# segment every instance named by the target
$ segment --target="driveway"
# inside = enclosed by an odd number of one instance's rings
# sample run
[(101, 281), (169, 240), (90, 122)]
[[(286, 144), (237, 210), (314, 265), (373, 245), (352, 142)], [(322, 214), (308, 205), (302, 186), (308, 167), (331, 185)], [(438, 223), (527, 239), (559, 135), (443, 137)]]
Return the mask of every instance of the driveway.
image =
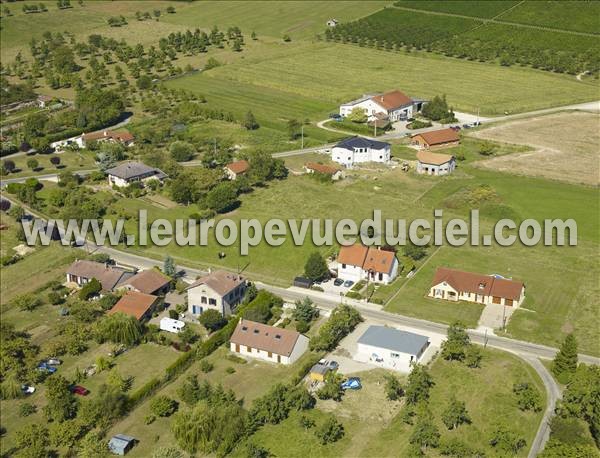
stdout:
[(503, 328), (508, 322), (511, 316), (514, 311), (514, 307), (504, 306), (497, 304), (489, 304), (484, 307), (478, 323), (478, 328), (485, 330), (487, 327), (488, 332)]

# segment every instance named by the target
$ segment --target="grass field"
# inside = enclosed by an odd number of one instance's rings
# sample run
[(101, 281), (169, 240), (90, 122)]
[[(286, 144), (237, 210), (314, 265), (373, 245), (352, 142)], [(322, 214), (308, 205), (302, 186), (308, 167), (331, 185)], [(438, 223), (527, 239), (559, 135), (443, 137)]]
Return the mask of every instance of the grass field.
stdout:
[[(449, 104), (459, 111), (476, 112), (479, 106), (482, 114), (491, 115), (526, 111), (597, 99), (597, 86), (593, 83), (580, 82), (571, 77), (529, 69), (485, 64), (416, 53), (393, 53), (347, 45), (325, 43), (307, 44), (291, 45), (289, 55), (248, 62), (243, 61), (211, 70), (203, 74), (173, 80), (169, 85), (188, 89), (205, 95), (209, 102), (242, 112), (252, 109), (256, 116), (272, 118), (298, 116), (313, 118), (319, 115), (325, 117), (329, 112), (337, 110), (339, 103), (355, 98), (366, 92), (376, 92), (397, 88), (412, 96), (426, 99), (438, 94), (446, 94)], [(348, 62), (362, 62), (361, 71), (338, 72)]]
[[(481, 369), (470, 369), (458, 363), (453, 363), (438, 359), (432, 364), (430, 372), (436, 385), (432, 388), (429, 406), (441, 434), (441, 440), (453, 438), (458, 438), (474, 449), (483, 451), (488, 456), (497, 456), (495, 450), (488, 445), (489, 437), (498, 421), (503, 421), (525, 438), (527, 445), (515, 456), (526, 456), (542, 417), (542, 413), (523, 412), (518, 409), (512, 390), (513, 383), (527, 382), (534, 385), (545, 398), (544, 386), (534, 370), (524, 362), (516, 357), (504, 352), (488, 349), (484, 353)], [(397, 417), (392, 422), (390, 426), (364, 445), (361, 456), (407, 456), (409, 444), (408, 440), (412, 427), (404, 423)], [(452, 395), (465, 402), (467, 410), (472, 419), (472, 424), (460, 426), (456, 431), (448, 431), (441, 421), (440, 416)]]
[[(88, 151), (76, 152), (70, 151), (54, 155), (47, 154), (21, 155), (14, 157), (8, 156), (2, 160), (12, 160), (19, 171), (1, 176), (4, 178), (15, 178), (23, 176), (28, 176), (52, 174), (58, 174), (63, 171), (70, 171), (75, 172), (79, 170), (90, 170), (96, 168), (94, 156), (94, 153)], [(30, 158), (38, 161), (38, 167), (34, 170), (27, 168), (27, 162)], [(52, 155), (60, 158), (59, 168), (49, 162)]]
[[(592, 185), (599, 185), (600, 155), (598, 148), (600, 141), (600, 135), (598, 128), (600, 117), (596, 114), (581, 112), (566, 112), (504, 123), (478, 131), (473, 136), (494, 141), (507, 142), (527, 145), (531, 147), (530, 151), (514, 155), (497, 157), (491, 160), (481, 162), (481, 167), (516, 174), (544, 177), (555, 180)], [(576, 124), (578, 135), (573, 137), (571, 129)], [(540, 162), (545, 165), (540, 168)]]

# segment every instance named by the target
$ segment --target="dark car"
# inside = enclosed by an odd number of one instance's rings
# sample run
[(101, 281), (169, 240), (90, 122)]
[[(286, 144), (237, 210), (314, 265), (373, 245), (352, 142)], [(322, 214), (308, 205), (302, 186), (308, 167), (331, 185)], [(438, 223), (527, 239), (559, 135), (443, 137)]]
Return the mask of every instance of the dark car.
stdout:
[(348, 280), (344, 282), (343, 286), (348, 288), (352, 286), (355, 283), (351, 280)]
[(79, 385), (74, 385), (76, 386), (72, 386), (70, 389), (72, 393), (81, 396), (85, 396), (89, 394), (89, 390)]
[(336, 286), (340, 286), (343, 285), (344, 281), (344, 280), (340, 278), (336, 278), (334, 281), (334, 285)]
[(465, 129), (467, 129), (471, 128), (471, 125), (467, 124), (463, 124), (463, 126), (461, 126)]

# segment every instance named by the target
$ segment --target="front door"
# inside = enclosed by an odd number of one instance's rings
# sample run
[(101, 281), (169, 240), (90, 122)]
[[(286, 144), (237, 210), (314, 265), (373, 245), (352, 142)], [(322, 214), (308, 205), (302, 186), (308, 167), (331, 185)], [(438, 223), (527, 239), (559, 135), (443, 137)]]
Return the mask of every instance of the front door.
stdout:
[(281, 356), (279, 355), (277, 355), (277, 362), (280, 363), (281, 363)]
[(240, 346), (241, 345), (237, 344), (235, 346), (235, 351), (239, 353), (240, 351)]

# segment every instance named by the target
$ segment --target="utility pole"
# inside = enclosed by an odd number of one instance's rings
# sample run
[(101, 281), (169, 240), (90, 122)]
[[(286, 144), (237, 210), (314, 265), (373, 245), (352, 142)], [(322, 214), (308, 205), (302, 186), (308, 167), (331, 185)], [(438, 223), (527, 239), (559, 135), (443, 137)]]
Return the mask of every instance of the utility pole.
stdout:
[(479, 105), (477, 108), (477, 125), (479, 125), (480, 109)]
[(304, 125), (302, 125), (301, 128), (301, 149), (304, 149)]
[(375, 119), (374, 122), (374, 137), (378, 136), (377, 135), (377, 119)]
[(216, 158), (217, 150), (217, 141), (215, 137), (214, 140), (214, 152)]

